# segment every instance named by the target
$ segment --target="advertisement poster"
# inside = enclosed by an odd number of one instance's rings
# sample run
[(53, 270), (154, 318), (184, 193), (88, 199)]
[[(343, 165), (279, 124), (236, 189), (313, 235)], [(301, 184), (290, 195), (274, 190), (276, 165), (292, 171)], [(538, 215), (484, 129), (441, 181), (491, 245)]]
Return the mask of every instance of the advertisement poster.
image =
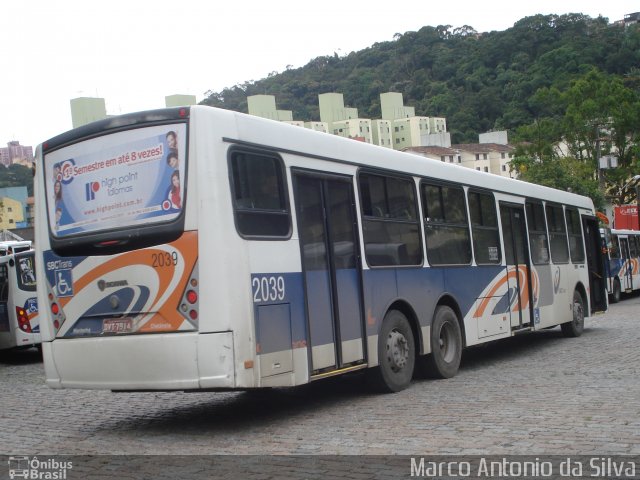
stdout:
[(179, 216), (183, 207), (186, 152), (186, 123), (131, 130), (91, 139), (45, 155), (45, 168), (49, 224), (54, 235), (58, 237), (136, 225), (169, 221)]

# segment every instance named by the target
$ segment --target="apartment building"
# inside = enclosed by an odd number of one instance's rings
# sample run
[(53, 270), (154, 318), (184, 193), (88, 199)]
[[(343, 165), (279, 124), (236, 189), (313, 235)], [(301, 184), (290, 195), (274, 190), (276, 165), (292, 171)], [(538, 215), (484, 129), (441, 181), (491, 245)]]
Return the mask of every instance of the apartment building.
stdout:
[(516, 178), (518, 175), (510, 170), (509, 162), (512, 160), (515, 147), (496, 143), (482, 143), (477, 144), (454, 144), (450, 148), (444, 147), (432, 146), (409, 147), (403, 150), (432, 159), (454, 164), (484, 172), (504, 176), (510, 178)]
[(20, 145), (19, 141), (9, 141), (6, 148), (0, 148), (0, 163), (6, 167), (7, 167), (15, 163), (30, 167), (32, 165), (34, 158), (32, 146), (26, 146)]

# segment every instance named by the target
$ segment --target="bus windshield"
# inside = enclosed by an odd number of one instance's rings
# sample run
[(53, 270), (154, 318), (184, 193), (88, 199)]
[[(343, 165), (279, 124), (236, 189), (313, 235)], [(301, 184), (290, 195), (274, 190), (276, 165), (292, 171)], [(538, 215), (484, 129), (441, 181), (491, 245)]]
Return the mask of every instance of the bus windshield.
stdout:
[(170, 222), (179, 216), (183, 207), (186, 153), (186, 123), (181, 123), (128, 130), (85, 140), (47, 153), (44, 157), (48, 225), (53, 237), (62, 238), (118, 228), (134, 227), (143, 224)]

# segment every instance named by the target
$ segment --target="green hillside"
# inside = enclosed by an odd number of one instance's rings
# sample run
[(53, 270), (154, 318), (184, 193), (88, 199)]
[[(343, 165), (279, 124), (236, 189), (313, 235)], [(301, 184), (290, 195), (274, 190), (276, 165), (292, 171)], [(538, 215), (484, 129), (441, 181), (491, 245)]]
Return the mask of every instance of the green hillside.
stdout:
[[(343, 93), (346, 106), (358, 108), (359, 116), (366, 118), (381, 118), (379, 94), (390, 91), (403, 93), (405, 105), (416, 107), (416, 115), (445, 117), (453, 143), (477, 142), (479, 132), (509, 129), (510, 139), (529, 142), (521, 149), (519, 168), (524, 178), (539, 166), (526, 163), (534, 157), (542, 160), (555, 158), (554, 146), (561, 138), (568, 142), (571, 156), (595, 176), (596, 157), (614, 150), (620, 153), (622, 168), (605, 179), (607, 193), (624, 202), (633, 192), (621, 189), (632, 170), (638, 168), (638, 132), (640, 128), (640, 27), (609, 24), (605, 17), (592, 18), (581, 14), (540, 15), (524, 18), (508, 30), (479, 33), (471, 27), (425, 26), (418, 31), (395, 35), (394, 41), (380, 42), (366, 49), (343, 56), (325, 56), (312, 59), (307, 65), (227, 88), (219, 92), (209, 92), (202, 103), (247, 113), (247, 96), (259, 94), (274, 95), (279, 109), (292, 110), (295, 120), (319, 120), (318, 94), (330, 92)], [(589, 194), (581, 185), (555, 185)]]

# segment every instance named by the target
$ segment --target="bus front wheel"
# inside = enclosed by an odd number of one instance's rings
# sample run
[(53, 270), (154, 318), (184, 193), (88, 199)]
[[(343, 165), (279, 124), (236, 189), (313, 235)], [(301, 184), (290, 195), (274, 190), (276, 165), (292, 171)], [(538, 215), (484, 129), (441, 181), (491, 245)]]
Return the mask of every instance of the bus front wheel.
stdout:
[(385, 316), (378, 339), (378, 357), (379, 365), (370, 371), (369, 380), (373, 387), (380, 391), (389, 392), (398, 392), (408, 387), (412, 379), (414, 370), (416, 353), (414, 336), (409, 322), (404, 314), (396, 310), (391, 310)]
[(573, 296), (572, 321), (561, 324), (562, 333), (566, 337), (578, 337), (583, 333), (584, 327), (584, 302), (581, 294), (576, 289)]
[(432, 321), (430, 337), (431, 353), (425, 357), (420, 357), (421, 369), (424, 375), (433, 378), (450, 378), (456, 375), (458, 371), (461, 359), (462, 351), (462, 336), (459, 322), (456, 314), (453, 309), (445, 305), (440, 305), (436, 310)]

